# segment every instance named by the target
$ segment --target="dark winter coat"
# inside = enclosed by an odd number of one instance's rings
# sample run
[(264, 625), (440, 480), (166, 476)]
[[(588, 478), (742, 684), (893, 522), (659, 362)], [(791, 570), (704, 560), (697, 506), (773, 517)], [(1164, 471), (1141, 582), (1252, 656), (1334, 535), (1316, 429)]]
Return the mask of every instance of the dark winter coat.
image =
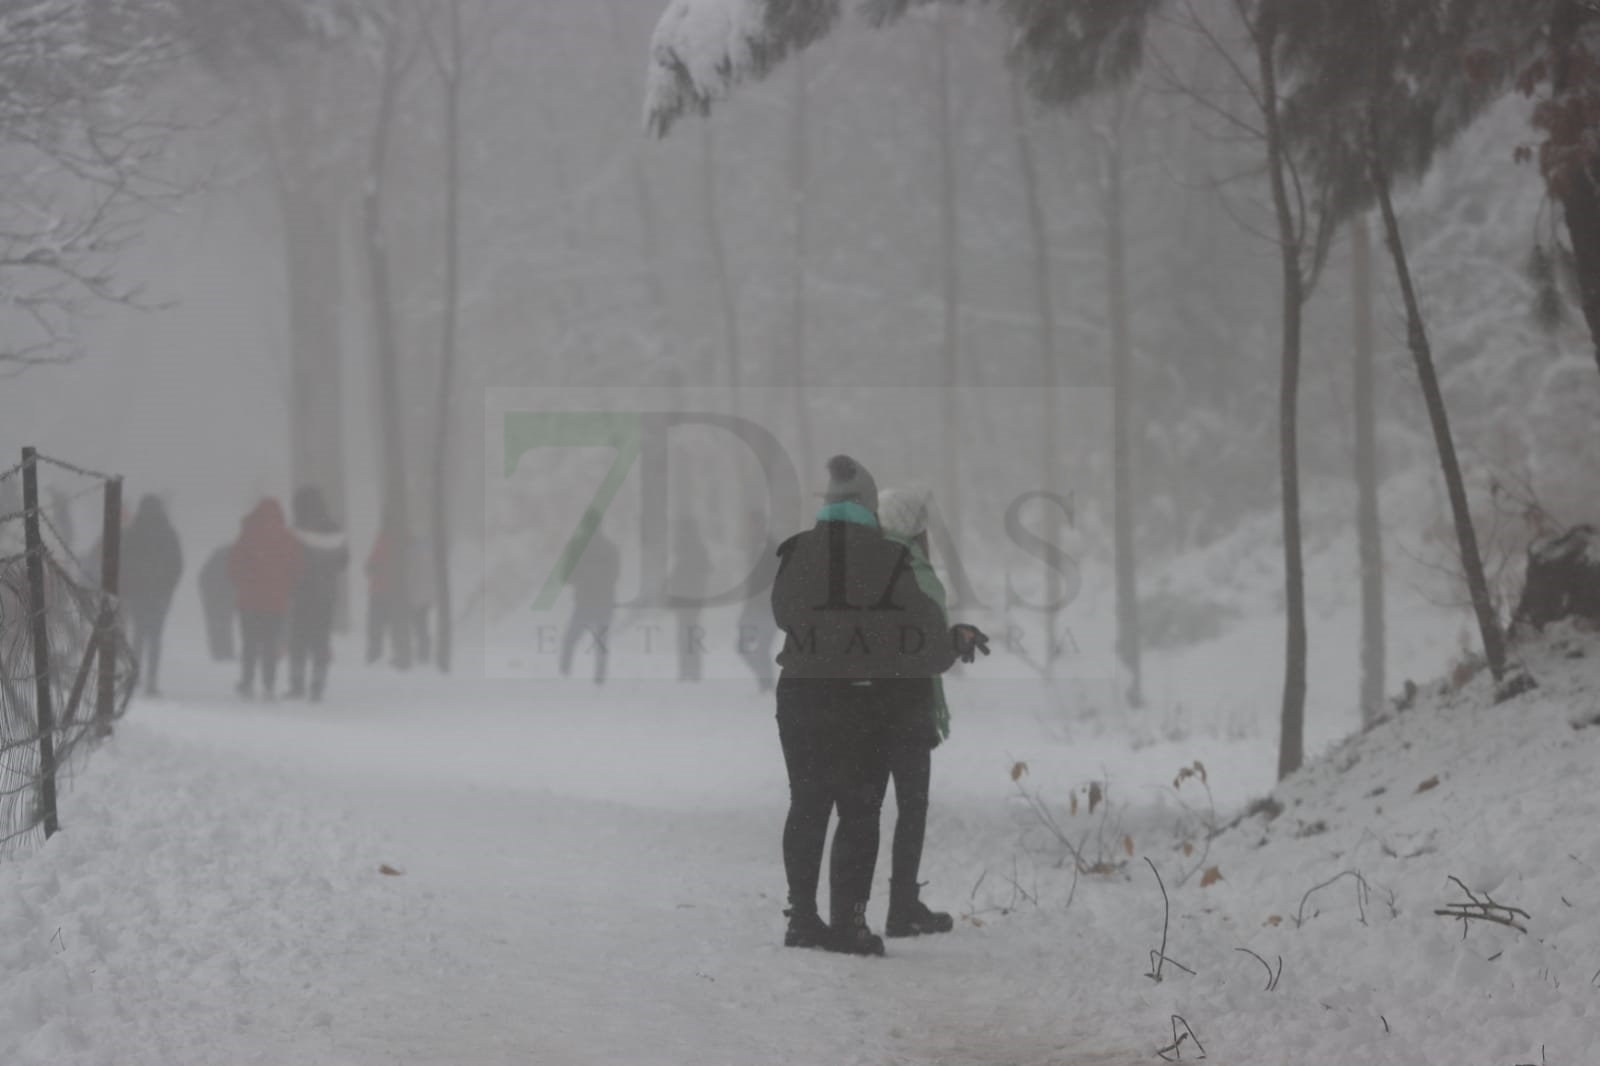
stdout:
[(120, 594), (130, 617), (148, 623), (158, 623), (166, 616), (183, 570), (183, 558), (179, 538), (161, 501), (152, 495), (142, 499), (133, 522), (121, 533)]
[(858, 520), (830, 520), (827, 510), (814, 528), (787, 540), (778, 549), (780, 564), (772, 592), (773, 617), (786, 636), (778, 661), (786, 678), (823, 678), (884, 681), (927, 678), (942, 675), (957, 659), (942, 608), (920, 589), (906, 547), (887, 539), (877, 527)]
[(305, 488), (297, 492), (294, 501), (294, 534), (303, 548), (303, 563), (293, 591), (291, 608), (294, 622), (315, 632), (331, 629), (337, 601), (338, 580), (349, 564), (349, 550), (346, 536), (333, 519), (320, 492), (313, 488)]
[(573, 590), (575, 610), (585, 617), (608, 614), (613, 610), (617, 585), (620, 578), (621, 562), (620, 553), (616, 545), (597, 529), (578, 558), (567, 581)]
[(229, 555), (229, 573), (234, 585), (238, 609), (243, 613), (285, 616), (288, 612), (292, 595), (301, 574), (304, 563), (304, 549), (287, 524), (281, 504), (275, 499), (263, 499), (242, 522), (240, 534)]

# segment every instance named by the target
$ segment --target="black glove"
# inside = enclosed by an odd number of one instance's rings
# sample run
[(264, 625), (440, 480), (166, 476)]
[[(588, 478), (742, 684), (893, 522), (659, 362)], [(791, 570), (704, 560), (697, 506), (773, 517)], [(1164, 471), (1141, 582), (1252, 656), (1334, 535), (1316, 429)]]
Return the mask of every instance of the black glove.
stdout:
[(986, 656), (990, 654), (989, 639), (983, 632), (976, 627), (968, 624), (959, 624), (952, 627), (951, 632), (957, 656), (964, 663), (974, 663), (979, 651)]

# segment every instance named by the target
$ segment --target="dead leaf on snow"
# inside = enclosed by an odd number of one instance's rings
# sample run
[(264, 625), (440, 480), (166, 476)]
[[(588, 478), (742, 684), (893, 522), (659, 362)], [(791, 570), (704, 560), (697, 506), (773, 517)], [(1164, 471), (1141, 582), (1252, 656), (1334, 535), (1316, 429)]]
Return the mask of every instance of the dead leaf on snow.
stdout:
[(1185, 857), (1191, 857), (1195, 849), (1193, 842), (1189, 841), (1185, 841), (1182, 848)]
[(1010, 772), (1011, 780), (1017, 782), (1028, 773), (1028, 766), (1026, 762), (1022, 761), (1017, 761), (1013, 766)]
[(381, 875), (388, 876), (403, 876), (403, 871), (395, 868), (388, 864), (381, 864), (378, 871)]
[(1071, 795), (1070, 806), (1070, 815), (1075, 817), (1078, 812), (1079, 804), (1077, 793), (1075, 792)]
[(1130, 835), (1125, 835), (1123, 843), (1124, 849), (1128, 856), (1132, 857), (1135, 849), (1133, 839)]
[(1416, 789), (1416, 793), (1420, 794), (1431, 790), (1437, 787), (1440, 783), (1440, 779), (1437, 774), (1421, 783)]
[(1270, 915), (1267, 919), (1265, 923), (1266, 926), (1275, 927), (1280, 926), (1283, 920), (1281, 915)]
[(1200, 884), (1202, 888), (1208, 887), (1224, 879), (1218, 866), (1213, 866), (1204, 871)]
[(1089, 788), (1089, 813), (1092, 815), (1103, 798), (1103, 793), (1099, 782), (1093, 782)]

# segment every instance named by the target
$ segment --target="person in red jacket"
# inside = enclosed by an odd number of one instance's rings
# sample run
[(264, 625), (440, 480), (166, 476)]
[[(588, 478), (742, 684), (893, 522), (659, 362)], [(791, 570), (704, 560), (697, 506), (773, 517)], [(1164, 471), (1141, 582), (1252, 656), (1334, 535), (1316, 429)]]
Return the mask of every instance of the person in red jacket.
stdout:
[(274, 498), (264, 498), (242, 521), (240, 534), (229, 554), (229, 573), (234, 586), (241, 625), (242, 647), (242, 674), (237, 690), (245, 698), (253, 697), (256, 669), (259, 664), (265, 696), (272, 699), (285, 619), (290, 609), (291, 597), (304, 563), (304, 549), (288, 525), (282, 505)]

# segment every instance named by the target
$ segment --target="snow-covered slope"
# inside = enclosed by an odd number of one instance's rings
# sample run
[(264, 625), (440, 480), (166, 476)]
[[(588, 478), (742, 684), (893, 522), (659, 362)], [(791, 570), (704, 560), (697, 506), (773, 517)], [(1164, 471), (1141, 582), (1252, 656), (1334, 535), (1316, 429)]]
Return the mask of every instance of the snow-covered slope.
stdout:
[[(1337, 746), (1271, 795), (1281, 813), (1243, 813), (1271, 788), (1270, 705), (1247, 695), (1242, 730), (1226, 729), (1226, 693), (1261, 656), (1254, 622), (1209, 645), (1210, 669), (1190, 674), (1195, 716), (1127, 721), (1065, 713), (1043, 684), (954, 682), (955, 735), (936, 755), (926, 897), (964, 916), (953, 936), (892, 944), (888, 960), (854, 960), (781, 948), (779, 832), (786, 794), (769, 705), (749, 685), (620, 683), (599, 699), (587, 685), (490, 683), (343, 673), (329, 707), (236, 706), (198, 698), (227, 684), (223, 673), (192, 663), (170, 674), (174, 703), (141, 705), (65, 796), (61, 836), (0, 870), (0, 1062), (185, 1066), (232, 1064), (810, 1063), (1112, 1066), (1153, 1061), (1180, 1014), (1217, 1064), (1239, 1066), (1318, 1062), (1478, 1064), (1589, 1062), (1600, 1021), (1600, 802), (1593, 790), (1600, 726), (1575, 727), (1600, 716), (1600, 638), (1566, 628), (1520, 651), (1542, 687), (1496, 706), (1482, 677), (1420, 698), (1380, 727)], [(1435, 915), (1466, 895), (1525, 909), (1527, 931)], [(1079, 876), (1025, 794), (1044, 804), (1064, 836), (1110, 872)], [(1162, 982), (1145, 977), (1162, 938), (1164, 906), (1146, 857), (1160, 870), (1172, 901)], [(1200, 779), (1173, 776), (1199, 759), (1218, 810), (1213, 817)], [(1089, 813), (1089, 783), (1100, 782), (1110, 801)], [(1275, 988), (1248, 949), (1282, 970)], [(872, 916), (882, 922), (884, 857)], [(1210, 823), (1232, 825), (1205, 843)]]

